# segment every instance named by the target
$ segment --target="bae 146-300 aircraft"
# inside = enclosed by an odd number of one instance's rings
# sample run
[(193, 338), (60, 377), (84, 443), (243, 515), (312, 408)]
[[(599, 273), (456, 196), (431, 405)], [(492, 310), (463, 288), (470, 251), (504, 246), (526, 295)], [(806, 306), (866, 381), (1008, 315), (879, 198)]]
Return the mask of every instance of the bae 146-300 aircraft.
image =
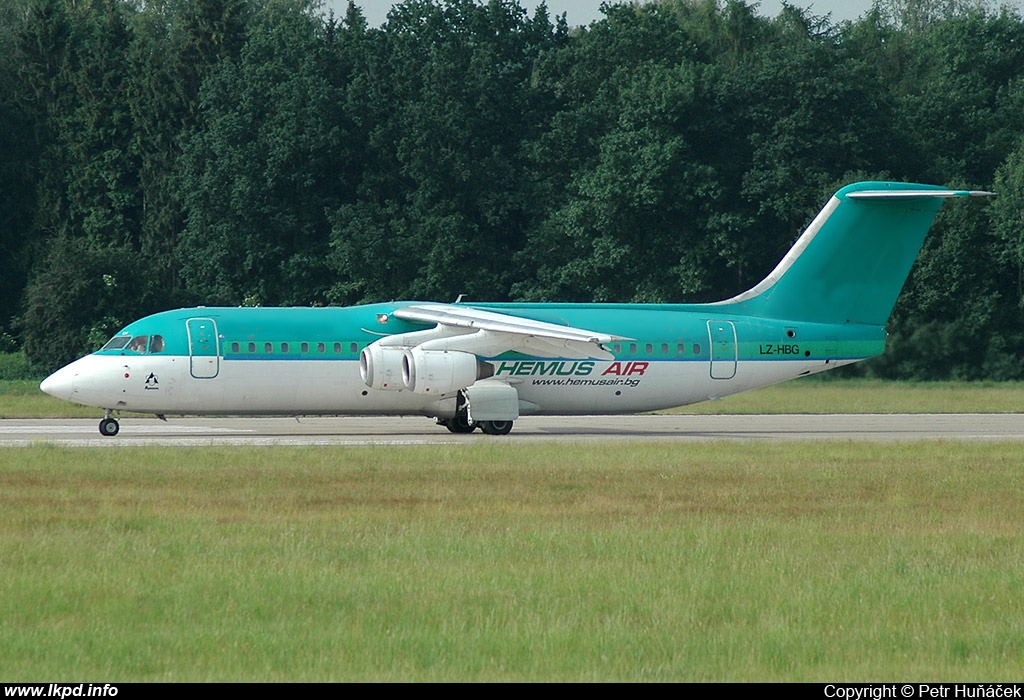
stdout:
[(187, 308), (159, 313), (131, 323), (97, 351), (58, 370), (42, 382), (41, 390), (60, 399), (103, 409), (100, 433), (113, 437), (120, 429), (114, 411), (185, 415), (424, 415), (453, 431), (506, 435), (521, 415), (583, 415), (636, 413), (702, 402), (849, 364), (884, 352), (887, 319), (944, 198), (991, 194), (919, 184), (862, 181), (840, 189), (827, 203), (772, 272), (755, 287), (730, 299), (710, 304), (438, 303), (403, 301), (340, 308)]

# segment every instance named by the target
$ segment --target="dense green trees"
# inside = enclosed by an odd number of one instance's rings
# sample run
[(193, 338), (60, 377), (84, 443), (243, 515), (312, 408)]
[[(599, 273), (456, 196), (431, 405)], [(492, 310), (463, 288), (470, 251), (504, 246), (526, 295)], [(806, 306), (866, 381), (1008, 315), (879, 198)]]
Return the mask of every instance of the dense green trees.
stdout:
[(700, 301), (728, 297), (752, 285), (770, 270), (831, 192), (855, 178), (894, 178), (1000, 191), (998, 199), (944, 208), (893, 315), (890, 352), (866, 370), (890, 377), (1024, 379), (1024, 19), (979, 0), (881, 0), (857, 22), (840, 24), (788, 6), (775, 18), (760, 17), (744, 0), (663, 0), (644, 4), (607, 3), (602, 21), (572, 30), (542, 7), (531, 15), (512, 0), (405, 0), (382, 27), (369, 27), (355, 4), (341, 17), (325, 16), (315, 0), (0, 0), (0, 333), (13, 335), (41, 370), (86, 352), (118, 326), (147, 312), (182, 304), (349, 304), (394, 298), (507, 300)]
[(513, 261), (538, 213), (534, 178), (528, 158), (531, 145), (543, 135), (554, 110), (548, 95), (532, 81), (537, 58), (566, 41), (565, 29), (552, 25), (543, 10), (531, 18), (514, 2), (495, 0), (484, 6), (465, 0), (444, 3), (408, 2), (393, 11), (386, 29), (364, 35), (357, 75), (348, 86), (346, 106), (366, 138), (354, 196), (332, 212), (331, 263), (336, 275), (330, 301), (346, 303), (404, 297), (452, 300), (459, 292), (476, 299), (505, 300), (520, 273)]
[(220, 61), (201, 85), (196, 125), (184, 135), (176, 185), (188, 219), (175, 248), (182, 282), (190, 299), (209, 304), (235, 304), (239, 303), (301, 305), (324, 302), (332, 275), (326, 265), (330, 224), (326, 213), (352, 197), (350, 157), (361, 150), (351, 122), (338, 109), (348, 75), (337, 66), (338, 34), (329, 43), (324, 24), (299, 2), (268, 3), (254, 12), (249, 24), (250, 37), (232, 60)]

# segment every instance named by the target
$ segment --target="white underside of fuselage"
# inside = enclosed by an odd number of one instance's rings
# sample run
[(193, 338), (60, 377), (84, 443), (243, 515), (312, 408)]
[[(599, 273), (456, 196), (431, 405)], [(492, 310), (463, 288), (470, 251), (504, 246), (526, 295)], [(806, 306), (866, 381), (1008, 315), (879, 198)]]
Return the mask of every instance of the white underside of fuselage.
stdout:
[[(438, 396), (419, 394), (407, 390), (385, 391), (371, 389), (361, 380), (358, 361), (263, 361), (212, 359), (212, 366), (194, 367), (190, 356), (139, 357), (89, 355), (63, 368), (45, 381), (42, 390), (64, 400), (108, 410), (177, 415), (444, 415), (454, 407), (455, 392)], [(493, 362), (500, 369), (495, 378), (507, 382), (517, 390), (521, 414), (578, 415), (639, 413), (714, 399), (833, 368), (856, 361), (771, 360), (730, 363), (713, 369), (707, 361), (569, 361), (557, 363), (525, 360), (514, 363)], [(213, 376), (195, 377), (194, 372)]]

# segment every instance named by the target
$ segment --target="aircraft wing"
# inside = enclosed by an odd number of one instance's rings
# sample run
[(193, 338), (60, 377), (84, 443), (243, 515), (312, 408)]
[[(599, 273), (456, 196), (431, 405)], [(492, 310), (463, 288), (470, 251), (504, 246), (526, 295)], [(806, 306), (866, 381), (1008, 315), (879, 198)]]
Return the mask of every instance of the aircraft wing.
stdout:
[[(425, 350), (450, 350), (467, 352), (487, 357), (493, 357), (509, 351), (517, 351), (539, 357), (612, 360), (613, 356), (601, 344), (629, 338), (462, 306), (440, 304), (407, 306), (394, 310), (393, 315), (405, 321), (437, 324), (435, 335), (413, 344)], [(401, 338), (412, 333), (389, 337), (393, 341), (385, 344), (405, 344)]]

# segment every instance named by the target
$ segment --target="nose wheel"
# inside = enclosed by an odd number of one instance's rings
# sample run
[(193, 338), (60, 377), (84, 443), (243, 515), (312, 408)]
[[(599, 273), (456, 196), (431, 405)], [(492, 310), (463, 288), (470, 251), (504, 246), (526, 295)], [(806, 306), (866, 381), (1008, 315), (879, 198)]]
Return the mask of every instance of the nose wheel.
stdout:
[(99, 431), (102, 435), (110, 437), (117, 435), (119, 431), (119, 424), (117, 420), (109, 416), (109, 413), (99, 424)]

